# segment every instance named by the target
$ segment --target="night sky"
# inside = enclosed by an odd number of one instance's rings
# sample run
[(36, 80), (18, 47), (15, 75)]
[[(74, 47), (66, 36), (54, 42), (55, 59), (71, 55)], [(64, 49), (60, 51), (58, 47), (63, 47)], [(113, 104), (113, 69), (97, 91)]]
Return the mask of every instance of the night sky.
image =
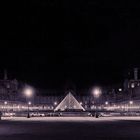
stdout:
[(6, 68), (9, 73), (9, 78), (16, 78), (19, 80), (27, 82), (37, 87), (44, 88), (60, 89), (68, 85), (74, 85), (78, 88), (87, 88), (95, 83), (103, 85), (114, 84), (123, 80), (126, 76), (128, 70), (134, 67), (140, 67), (140, 48), (139, 50), (140, 42), (140, 2), (136, 3), (133, 1), (115, 1), (107, 0), (109, 1), (93, 0), (66, 0), (62, 1), (54, 0), (21, 0), (17, 2), (13, 1), (1, 3), (1, 28), (0, 35), (1, 33), (0, 44), (0, 75), (2, 79), (2, 76), (3, 69)]

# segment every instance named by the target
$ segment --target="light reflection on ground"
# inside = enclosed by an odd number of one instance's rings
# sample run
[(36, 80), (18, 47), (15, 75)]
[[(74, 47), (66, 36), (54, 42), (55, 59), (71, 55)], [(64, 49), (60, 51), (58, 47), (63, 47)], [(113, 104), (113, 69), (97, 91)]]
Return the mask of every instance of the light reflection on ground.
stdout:
[(75, 122), (80, 121), (84, 121), (82, 122), (89, 121), (94, 121), (92, 122), (97, 121), (108, 121), (123, 120), (139, 120), (140, 122), (140, 117), (134, 117), (130, 116), (132, 117), (101, 117), (97, 118), (93, 117), (33, 117), (29, 118), (23, 117), (3, 117), (2, 120), (15, 121), (61, 121), (59, 122), (64, 121), (77, 121)]

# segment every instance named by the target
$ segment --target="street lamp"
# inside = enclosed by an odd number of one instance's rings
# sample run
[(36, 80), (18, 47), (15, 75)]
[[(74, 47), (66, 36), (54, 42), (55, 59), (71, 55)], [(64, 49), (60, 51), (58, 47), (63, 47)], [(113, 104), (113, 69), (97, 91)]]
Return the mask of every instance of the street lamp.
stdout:
[(56, 106), (58, 104), (55, 100), (54, 105)]
[(129, 101), (129, 104), (132, 105), (133, 103), (133, 101)]
[(131, 90), (130, 101), (132, 98), (134, 93), (133, 92), (135, 91), (133, 91), (135, 87), (135, 84), (133, 83), (131, 83)]
[(92, 93), (96, 101), (95, 108), (95, 117), (98, 118), (97, 109), (97, 99), (99, 99), (99, 97), (100, 97), (102, 93), (101, 88), (97, 87), (96, 87), (92, 89)]
[(131, 85), (131, 88), (134, 88), (135, 86), (135, 84), (133, 82)]
[(130, 111), (131, 109), (132, 104), (133, 106), (133, 101), (129, 101), (130, 107)]
[(27, 118), (30, 118), (29, 109), (29, 108), (31, 104), (30, 100), (28, 103), (28, 113)]
[(122, 90), (122, 88), (119, 88), (119, 92), (123, 91)]
[(105, 103), (105, 105), (108, 105), (109, 104), (107, 100)]
[(7, 112), (7, 106), (8, 102), (6, 100), (4, 103), (5, 108), (5, 112)]
[[(25, 91), (23, 92), (26, 98), (26, 103), (28, 100), (28, 99), (32, 98), (34, 93), (34, 92), (33, 88), (29, 87), (27, 87), (23, 90)], [(30, 118), (29, 107), (31, 104), (30, 100), (27, 104), (28, 104), (28, 111), (27, 118)]]
[(4, 104), (7, 105), (7, 101), (5, 101)]

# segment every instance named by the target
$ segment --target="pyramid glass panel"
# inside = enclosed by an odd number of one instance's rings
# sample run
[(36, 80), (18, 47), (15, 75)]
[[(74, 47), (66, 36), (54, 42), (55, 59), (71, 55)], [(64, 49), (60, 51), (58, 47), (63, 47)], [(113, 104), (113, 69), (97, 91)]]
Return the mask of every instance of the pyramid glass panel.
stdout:
[(55, 111), (62, 110), (60, 111), (69, 110), (81, 110), (85, 111), (85, 110), (75, 98), (71, 93), (68, 93), (67, 95), (62, 101), (55, 109)]

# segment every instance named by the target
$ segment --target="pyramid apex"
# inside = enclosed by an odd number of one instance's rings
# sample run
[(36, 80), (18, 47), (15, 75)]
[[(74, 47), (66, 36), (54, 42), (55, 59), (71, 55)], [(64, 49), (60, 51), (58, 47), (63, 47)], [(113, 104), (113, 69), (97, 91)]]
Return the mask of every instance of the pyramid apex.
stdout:
[(72, 95), (71, 91), (70, 93), (69, 91), (68, 94)]

